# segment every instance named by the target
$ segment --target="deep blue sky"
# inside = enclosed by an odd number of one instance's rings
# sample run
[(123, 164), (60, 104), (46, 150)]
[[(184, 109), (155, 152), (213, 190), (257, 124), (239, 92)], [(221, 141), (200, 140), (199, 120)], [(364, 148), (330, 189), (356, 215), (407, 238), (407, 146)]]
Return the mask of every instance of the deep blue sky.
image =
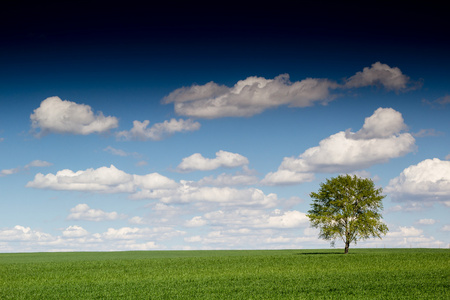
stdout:
[[(383, 241), (365, 245), (411, 246), (437, 247), (448, 243), (450, 192), (447, 171), (450, 158), (449, 122), (450, 50), (449, 23), (446, 10), (438, 3), (347, 2), (311, 1), (246, 4), (239, 2), (225, 2), (202, 5), (172, 3), (144, 6), (130, 0), (119, 5), (100, 1), (44, 2), (9, 1), (0, 10), (0, 251), (97, 250), (218, 248), (258, 248), (327, 247), (308, 226), (304, 219), (310, 203), (309, 195), (325, 178), (347, 172), (370, 177), (387, 192), (385, 217), (392, 233)], [(366, 83), (354, 88), (332, 90), (335, 98), (326, 105), (314, 104), (307, 107), (276, 106), (245, 117), (192, 117), (175, 112), (173, 103), (163, 104), (162, 99), (178, 89), (211, 82), (231, 88), (239, 81), (253, 76), (271, 79), (289, 73), (291, 84), (310, 78), (323, 78), (342, 85), (351, 77), (366, 68), (373, 71), (377, 61), (392, 72), (396, 67), (407, 82), (405, 87), (389, 89), (380, 76), (374, 84)], [(324, 173), (316, 165), (311, 172), (301, 171), (311, 177), (289, 183), (264, 180), (269, 174), (277, 172), (285, 158), (295, 158), (340, 132), (357, 132), (380, 107), (385, 114), (378, 122), (378, 127), (393, 119), (399, 121), (390, 127), (394, 135), (400, 137), (410, 134), (415, 140), (408, 149), (372, 162), (358, 163), (350, 153), (339, 169)], [(94, 113), (116, 118), (117, 126), (97, 133), (81, 134), (72, 128), (61, 132), (56, 125), (40, 136), (32, 131), (31, 115), (52, 96), (90, 107)], [(114, 191), (112, 166), (131, 176), (158, 173), (170, 181), (169, 195), (136, 200), (138, 191), (147, 189), (136, 181), (133, 191)], [(134, 121), (151, 121), (148, 127), (174, 119), (193, 123), (195, 128), (165, 136), (160, 139), (118, 138), (118, 132), (131, 130)], [(436, 189), (412, 196), (391, 181), (411, 166), (424, 173), (445, 174), (416, 185)], [(218, 163), (221, 149), (241, 160), (234, 165), (228, 162), (202, 170), (197, 160), (197, 171), (182, 171), (179, 164), (195, 152)], [(67, 186), (37, 184), (37, 173), (54, 176), (64, 169), (85, 174), (91, 169), (99, 177), (75, 179)], [(91, 183), (109, 181), (110, 190), (93, 191), (92, 187), (75, 186), (85, 179)], [(271, 205), (251, 203), (250, 191), (262, 194)], [(219, 204), (213, 201), (225, 194), (229, 196)], [(77, 206), (81, 213), (77, 218), (71, 215)], [(96, 173), (101, 167), (108, 168), (103, 176)], [(69, 119), (79, 114), (67, 112)], [(44, 130), (43, 122), (35, 130)], [(225, 174), (235, 181), (225, 181)], [(262, 99), (255, 97), (256, 107)], [(444, 186), (435, 186), (440, 179)], [(212, 198), (215, 188), (219, 194)], [(45, 113), (56, 112), (55, 107)]]

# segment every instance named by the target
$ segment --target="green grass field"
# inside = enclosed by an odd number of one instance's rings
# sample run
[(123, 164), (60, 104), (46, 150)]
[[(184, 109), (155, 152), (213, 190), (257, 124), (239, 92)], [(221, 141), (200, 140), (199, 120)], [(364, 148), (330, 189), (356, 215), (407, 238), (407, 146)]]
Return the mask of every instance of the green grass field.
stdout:
[(450, 299), (450, 249), (351, 249), (348, 255), (342, 254), (342, 250), (276, 250), (254, 251), (175, 251), (44, 253), (0, 254), (0, 299)]

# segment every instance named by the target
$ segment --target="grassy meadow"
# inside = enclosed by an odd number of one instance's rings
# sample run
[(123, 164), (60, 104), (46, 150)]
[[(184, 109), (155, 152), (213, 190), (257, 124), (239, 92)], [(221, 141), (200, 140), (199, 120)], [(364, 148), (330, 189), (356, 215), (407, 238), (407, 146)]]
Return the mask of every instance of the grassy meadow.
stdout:
[(348, 255), (342, 254), (343, 250), (280, 250), (216, 251), (168, 251), (33, 253), (0, 254), (0, 299), (450, 299), (450, 249), (351, 249)]

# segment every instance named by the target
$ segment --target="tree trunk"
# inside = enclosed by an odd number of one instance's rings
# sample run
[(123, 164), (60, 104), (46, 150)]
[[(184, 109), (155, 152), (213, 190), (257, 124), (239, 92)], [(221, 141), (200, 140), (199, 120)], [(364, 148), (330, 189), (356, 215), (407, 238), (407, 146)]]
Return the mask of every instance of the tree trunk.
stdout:
[(345, 243), (345, 254), (348, 254), (349, 246), (350, 246), (350, 242), (347, 240)]

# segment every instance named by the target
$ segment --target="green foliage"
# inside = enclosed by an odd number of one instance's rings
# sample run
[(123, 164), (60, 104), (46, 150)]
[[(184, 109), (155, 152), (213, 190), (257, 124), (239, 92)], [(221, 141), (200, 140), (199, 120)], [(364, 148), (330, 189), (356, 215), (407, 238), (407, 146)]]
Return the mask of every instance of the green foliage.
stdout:
[(314, 201), (311, 205), (312, 209), (308, 211), (308, 216), (313, 227), (320, 229), (320, 237), (326, 240), (334, 240), (338, 238), (342, 240), (345, 244), (345, 253), (348, 253), (349, 246), (353, 241), (356, 245), (356, 241), (376, 237), (380, 238), (388, 232), (388, 228), (381, 220), (382, 200), (384, 196), (381, 188), (376, 189), (372, 180), (360, 178), (356, 176), (342, 175), (335, 178), (327, 179), (327, 182), (321, 184), (318, 193), (311, 193), (310, 196)]
[(450, 251), (446, 249), (355, 249), (350, 255), (344, 255), (333, 250), (214, 251), (169, 251), (90, 253), (54, 253), (0, 254), (0, 299), (450, 299)]

